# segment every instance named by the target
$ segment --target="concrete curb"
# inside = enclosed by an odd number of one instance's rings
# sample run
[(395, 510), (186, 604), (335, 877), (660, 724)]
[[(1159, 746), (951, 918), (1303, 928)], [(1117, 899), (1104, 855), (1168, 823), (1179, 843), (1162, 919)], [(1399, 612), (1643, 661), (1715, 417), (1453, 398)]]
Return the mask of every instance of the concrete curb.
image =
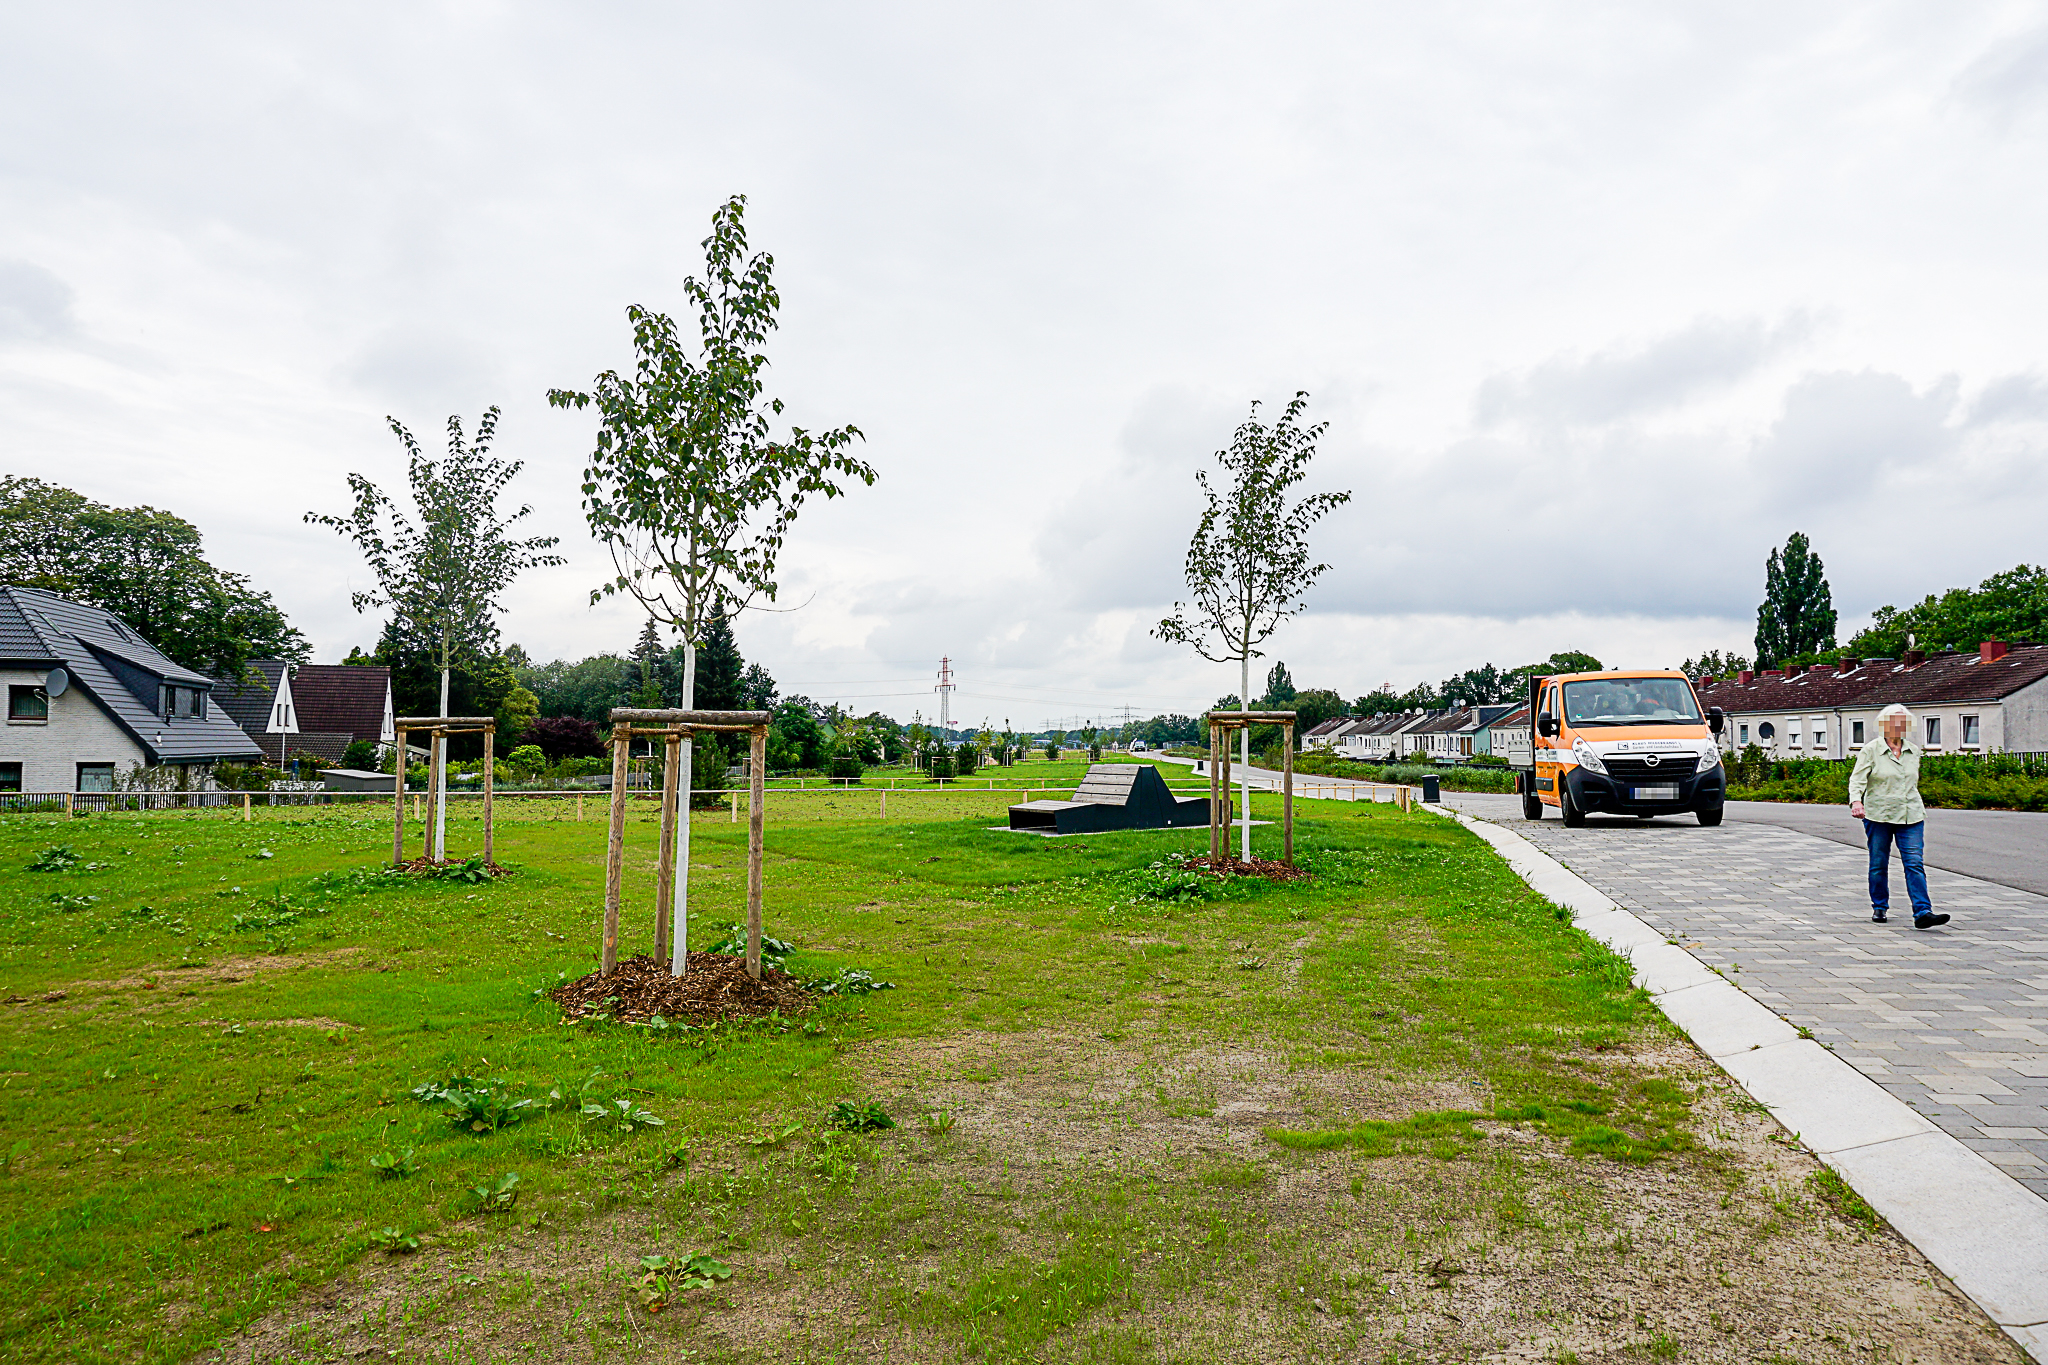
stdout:
[(1946, 1275), (2037, 1361), (2048, 1365), (2048, 1203), (1785, 1021), (1516, 833), (1485, 820), (1444, 808), (1444, 813), (1487, 841), (1534, 890), (1574, 913), (1574, 924), (1631, 962), (1636, 980), (1674, 1023)]

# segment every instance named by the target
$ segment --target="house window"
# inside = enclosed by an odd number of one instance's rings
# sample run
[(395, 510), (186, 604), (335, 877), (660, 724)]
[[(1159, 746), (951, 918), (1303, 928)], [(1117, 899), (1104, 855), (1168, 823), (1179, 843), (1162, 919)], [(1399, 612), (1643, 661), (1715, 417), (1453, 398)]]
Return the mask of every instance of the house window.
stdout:
[(1980, 746), (1980, 725), (1978, 716), (1966, 715), (1962, 717), (1962, 742), (1964, 746)]
[(1811, 733), (1811, 744), (1816, 750), (1826, 747), (1826, 733), (1824, 728), (1816, 727)]
[(77, 768), (77, 792), (109, 792), (113, 791), (114, 763), (78, 763)]
[(1859, 746), (1865, 742), (1865, 722), (1860, 720), (1851, 721), (1852, 743)]
[(1766, 721), (1758, 725), (1758, 736), (1761, 741), (1768, 742), (1775, 737), (1775, 728), (1773, 723)]
[(48, 718), (49, 702), (46, 689), (40, 685), (10, 685), (8, 692), (8, 719), (10, 723), (46, 723)]
[(1930, 716), (1925, 719), (1925, 745), (1930, 747), (1939, 746), (1941, 742), (1941, 735), (1940, 716)]
[(1749, 742), (1749, 725), (1743, 724), (1738, 727), (1739, 739), (1739, 743), (1746, 746)]
[(0, 792), (20, 792), (23, 788), (23, 765), (19, 762), (0, 762)]

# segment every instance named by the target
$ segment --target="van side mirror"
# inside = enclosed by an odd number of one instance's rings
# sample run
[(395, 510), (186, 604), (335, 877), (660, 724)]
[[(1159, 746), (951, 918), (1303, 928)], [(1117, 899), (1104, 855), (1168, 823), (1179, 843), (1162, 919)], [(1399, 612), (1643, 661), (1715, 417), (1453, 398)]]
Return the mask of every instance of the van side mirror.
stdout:
[(1555, 715), (1547, 713), (1539, 716), (1537, 721), (1538, 733), (1544, 737), (1554, 737), (1558, 732), (1558, 721)]
[(1723, 732), (1725, 725), (1725, 714), (1723, 708), (1716, 706), (1708, 708), (1708, 723), (1710, 730), (1714, 735), (1718, 736)]

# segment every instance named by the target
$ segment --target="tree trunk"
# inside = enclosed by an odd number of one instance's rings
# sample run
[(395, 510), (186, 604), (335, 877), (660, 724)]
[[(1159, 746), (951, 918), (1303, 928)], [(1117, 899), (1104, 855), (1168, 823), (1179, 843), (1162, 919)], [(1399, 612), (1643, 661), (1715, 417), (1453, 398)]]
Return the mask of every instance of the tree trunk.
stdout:
[[(1242, 794), (1241, 858), (1248, 862), (1251, 857), (1251, 791), (1249, 753), (1249, 725), (1240, 727), (1240, 753)], [(1251, 709), (1249, 695), (1249, 653), (1241, 657), (1240, 711), (1248, 713)]]
[[(678, 761), (679, 811), (670, 897), (673, 917), (672, 948), (672, 973), (679, 977), (685, 974), (687, 961), (687, 909), (690, 851), (690, 795), (693, 785), (693, 742), (686, 735), (679, 744)], [(687, 638), (681, 704), (684, 709), (693, 709), (696, 665), (696, 644)]]
[[(433, 829), (433, 849), (430, 854), (430, 861), (445, 862), (445, 835), (447, 800), (447, 743), (445, 734), (438, 750), (438, 784)], [(444, 663), (441, 673), (440, 704), (439, 716), (448, 716), (451, 669)]]

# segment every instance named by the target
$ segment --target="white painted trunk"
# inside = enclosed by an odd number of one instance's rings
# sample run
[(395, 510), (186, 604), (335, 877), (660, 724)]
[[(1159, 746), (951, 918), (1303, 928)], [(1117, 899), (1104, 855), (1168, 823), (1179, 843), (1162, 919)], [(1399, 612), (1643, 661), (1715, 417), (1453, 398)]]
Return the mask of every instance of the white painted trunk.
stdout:
[[(687, 960), (687, 909), (690, 851), (690, 794), (693, 783), (693, 743), (686, 737), (679, 746), (678, 799), (679, 803), (673, 878), (670, 897), (673, 919), (672, 936), (672, 975), (685, 975)], [(680, 703), (684, 709), (693, 709), (696, 659), (695, 644), (685, 641), (685, 670)]]
[[(1242, 793), (1241, 858), (1248, 862), (1251, 857), (1251, 834), (1249, 740), (1249, 726), (1240, 728), (1240, 768)], [(1249, 655), (1241, 659), (1240, 711), (1249, 712)]]
[[(444, 735), (436, 748), (439, 755), (438, 765), (439, 769), (433, 828), (433, 847), (429, 852), (429, 860), (437, 862), (445, 861), (445, 832), (448, 791), (447, 768), (447, 739)], [(444, 717), (449, 714), (450, 683), (451, 670), (443, 668), (441, 676), (439, 715)]]

